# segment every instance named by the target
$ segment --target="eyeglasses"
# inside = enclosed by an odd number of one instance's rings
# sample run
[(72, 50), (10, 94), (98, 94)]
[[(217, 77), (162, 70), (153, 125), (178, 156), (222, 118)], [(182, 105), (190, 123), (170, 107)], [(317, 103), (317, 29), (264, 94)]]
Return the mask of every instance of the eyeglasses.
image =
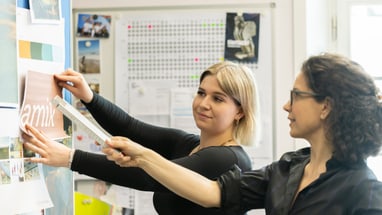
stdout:
[(300, 96), (304, 95), (304, 97), (322, 97), (322, 95), (312, 92), (311, 92), (296, 90), (295, 89), (290, 91), (290, 106), (294, 105), (293, 104), (294, 99), (298, 96)]

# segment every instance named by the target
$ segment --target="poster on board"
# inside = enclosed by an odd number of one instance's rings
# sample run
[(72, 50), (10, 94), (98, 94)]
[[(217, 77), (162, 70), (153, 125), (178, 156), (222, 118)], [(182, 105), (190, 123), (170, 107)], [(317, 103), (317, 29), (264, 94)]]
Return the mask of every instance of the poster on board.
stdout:
[(227, 13), (226, 22), (226, 36), (225, 51), (224, 56), (226, 60), (242, 62), (249, 63), (257, 63), (259, 54), (259, 45), (260, 13)]
[(99, 74), (100, 72), (100, 40), (82, 40), (78, 41), (78, 58), (77, 56), (78, 62), (79, 68), (78, 68), (80, 73), (87, 74)]
[(60, 23), (61, 19), (61, 0), (29, 0), (30, 10), (32, 23), (49, 23), (51, 24)]
[(111, 16), (106, 15), (92, 14), (79, 14), (78, 16), (77, 31), (77, 36), (79, 37), (104, 38), (108, 38), (110, 35), (111, 20)]

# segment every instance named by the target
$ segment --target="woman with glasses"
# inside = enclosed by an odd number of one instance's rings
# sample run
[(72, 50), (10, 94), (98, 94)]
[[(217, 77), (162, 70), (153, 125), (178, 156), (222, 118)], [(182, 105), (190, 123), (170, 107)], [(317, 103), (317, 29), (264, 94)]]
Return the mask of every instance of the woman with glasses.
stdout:
[[(115, 138), (108, 142), (110, 147), (103, 150), (107, 155), (108, 159), (115, 161), (119, 166), (136, 166), (141, 168), (177, 194), (184, 197), (205, 207), (219, 207), (228, 214), (242, 214), (251, 209), (265, 208), (266, 214), (280, 215), (287, 214), (323, 214), (348, 215), (365, 214), (369, 215), (382, 214), (382, 184), (368, 167), (365, 160), (370, 156), (377, 155), (382, 143), (382, 104), (373, 79), (364, 72), (360, 65), (344, 57), (333, 54), (326, 54), (311, 57), (304, 62), (300, 73), (296, 79), (291, 94), (290, 101), (283, 106), (288, 115), (290, 122), (290, 135), (295, 138), (302, 138), (308, 141), (311, 146), (295, 151), (286, 153), (277, 161), (258, 170), (253, 170), (242, 173), (238, 168), (233, 168), (215, 180), (211, 180), (164, 159), (153, 151), (145, 148), (127, 139)], [(112, 148), (120, 148), (124, 154), (116, 153)]]

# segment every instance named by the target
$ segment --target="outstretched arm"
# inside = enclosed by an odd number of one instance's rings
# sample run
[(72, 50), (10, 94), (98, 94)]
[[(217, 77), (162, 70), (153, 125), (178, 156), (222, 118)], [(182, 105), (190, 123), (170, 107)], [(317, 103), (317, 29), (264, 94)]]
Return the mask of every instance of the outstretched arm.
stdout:
[[(102, 151), (106, 154), (108, 159), (123, 167), (139, 167), (146, 171), (150, 175), (169, 189), (180, 196), (196, 203), (204, 207), (220, 207), (220, 189), (216, 181), (212, 181), (190, 170), (176, 164), (164, 158), (157, 153), (138, 144), (124, 137), (113, 137), (105, 143), (111, 147), (104, 147)], [(119, 149), (121, 153), (116, 152), (115, 148)]]

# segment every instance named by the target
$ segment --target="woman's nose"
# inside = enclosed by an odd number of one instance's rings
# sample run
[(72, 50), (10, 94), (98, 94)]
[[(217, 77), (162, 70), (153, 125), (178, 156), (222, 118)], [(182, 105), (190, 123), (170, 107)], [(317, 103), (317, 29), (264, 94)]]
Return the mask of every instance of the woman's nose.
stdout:
[(291, 110), (291, 104), (289, 100), (283, 105), (283, 110), (287, 111), (285, 112), (290, 112)]
[(210, 107), (210, 103), (209, 98), (208, 96), (204, 96), (206, 97), (202, 98), (199, 105), (201, 106), (199, 107), (202, 107), (206, 109), (209, 109)]

